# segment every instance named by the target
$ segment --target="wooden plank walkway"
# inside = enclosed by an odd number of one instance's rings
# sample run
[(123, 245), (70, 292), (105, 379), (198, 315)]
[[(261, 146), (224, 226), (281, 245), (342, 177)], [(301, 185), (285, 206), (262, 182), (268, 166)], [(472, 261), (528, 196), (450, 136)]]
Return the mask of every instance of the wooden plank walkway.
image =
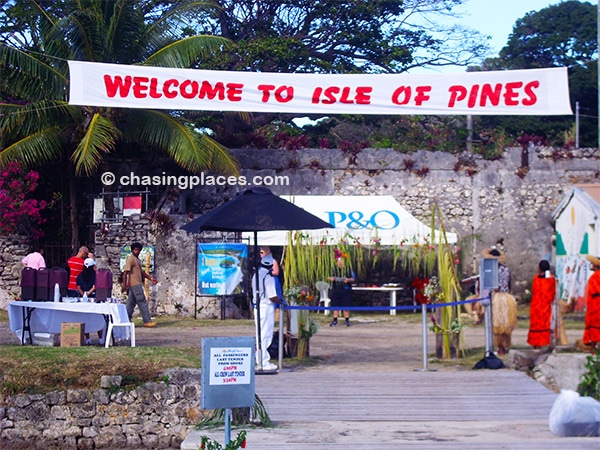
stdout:
[[(554, 436), (548, 428), (549, 413), (557, 395), (521, 372), (504, 370), (417, 372), (400, 371), (368, 372), (328, 371), (324, 372), (314, 371), (282, 372), (277, 375), (256, 376), (256, 391), (264, 403), (276, 427), (268, 429), (248, 429), (248, 450), (270, 449), (416, 449), (596, 449), (600, 448), (600, 438), (562, 438)], [(208, 435), (223, 442), (224, 431), (196, 432), (187, 438), (181, 449), (198, 448), (199, 436)]]

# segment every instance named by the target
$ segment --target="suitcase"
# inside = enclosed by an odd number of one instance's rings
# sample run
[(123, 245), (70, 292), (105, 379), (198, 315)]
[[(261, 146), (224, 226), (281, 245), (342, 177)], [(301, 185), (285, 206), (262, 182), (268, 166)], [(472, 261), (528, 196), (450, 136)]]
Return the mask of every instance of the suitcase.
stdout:
[(54, 287), (57, 282), (59, 286), (61, 299), (62, 298), (67, 296), (69, 278), (67, 270), (62, 268), (52, 268), (50, 271), (49, 288), (51, 293), (52, 301), (54, 296)]
[(108, 269), (98, 269), (96, 272), (96, 302), (103, 302), (112, 297), (113, 273)]
[(37, 270), (36, 281), (36, 285), (34, 297), (34, 300), (39, 301), (48, 301), (53, 300), (53, 289), (51, 296), (50, 287), (50, 269), (45, 268), (41, 268)]
[(22, 271), (21, 280), (21, 300), (34, 300), (35, 294), (35, 289), (37, 277), (37, 270), (29, 267), (25, 267)]

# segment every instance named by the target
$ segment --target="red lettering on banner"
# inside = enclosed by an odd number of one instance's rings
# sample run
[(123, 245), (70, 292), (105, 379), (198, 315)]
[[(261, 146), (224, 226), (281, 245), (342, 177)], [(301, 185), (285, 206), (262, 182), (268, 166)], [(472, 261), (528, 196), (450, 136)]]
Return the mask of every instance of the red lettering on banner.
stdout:
[(178, 80), (174, 79), (170, 79), (165, 81), (163, 85), (163, 92), (165, 96), (166, 97), (170, 99), (177, 97), (177, 91), (170, 88), (179, 86), (179, 84)]
[(292, 100), (294, 96), (294, 90), (293, 86), (287, 86), (283, 85), (276, 88), (276, 86), (272, 85), (266, 85), (262, 84), (257, 86), (257, 89), (261, 91), (263, 94), (261, 101), (266, 104), (270, 99), (271, 91), (274, 91), (274, 96), (275, 100), (279, 103), (286, 103)]
[(214, 99), (216, 96), (220, 100), (225, 100), (225, 85), (221, 82), (217, 82), (214, 87), (207, 81), (203, 81), (200, 89), (199, 98), (204, 99), (205, 97), (210, 100)]
[(524, 89), (526, 96), (528, 97), (523, 99), (522, 103), (526, 106), (530, 106), (534, 105), (537, 101), (537, 96), (534, 91), (534, 89), (539, 88), (540, 83), (536, 80), (537, 81), (533, 81), (526, 84)]
[(480, 105), (483, 107), (487, 105), (487, 101), (489, 100), (492, 106), (498, 106), (500, 102), (500, 98), (502, 90), (502, 83), (497, 83), (492, 89), (492, 84), (487, 83), (482, 86)]
[(240, 83), (228, 83), (227, 86), (228, 90), (227, 91), (227, 96), (228, 100), (234, 102), (238, 102), (242, 100), (242, 89), (244, 85)]
[(337, 102), (345, 104), (370, 104), (371, 100), (370, 94), (373, 88), (366, 86), (359, 86), (355, 88), (349, 87), (347, 86), (342, 88), (335, 86), (330, 86), (325, 88), (319, 87), (314, 89), (311, 101), (314, 104), (333, 104)]
[(539, 87), (540, 84), (538, 80), (527, 83), (524, 87), (524, 82), (509, 82), (504, 84), (498, 83), (493, 86), (488, 83), (481, 85), (475, 84), (468, 88), (462, 85), (454, 85), (449, 87), (449, 95), (448, 108), (455, 108), (457, 104), (467, 99), (467, 108), (473, 108), (477, 106), (484, 107), (488, 106), (488, 102), (493, 106), (520, 106), (518, 105), (531, 106), (537, 102), (537, 97), (534, 91)]
[(392, 97), (392, 103), (399, 105), (407, 105), (411, 98), (412, 91), (410, 86), (400, 86), (393, 92)]
[[(395, 104), (401, 106), (409, 104), (412, 99), (412, 90), (411, 86), (400, 86), (396, 88), (392, 94), (391, 101)], [(416, 94), (413, 100), (416, 106), (422, 106), (424, 102), (430, 100), (429, 92), (431, 92), (432, 88), (431, 86), (416, 86), (415, 88)]]
[(161, 98), (162, 94), (157, 90), (158, 80), (155, 78), (151, 78), (150, 83), (150, 89), (149, 93), (150, 97), (155, 98)]
[(270, 97), (270, 92), (274, 90), (276, 86), (272, 85), (268, 85), (262, 84), (257, 86), (257, 89), (263, 93), (261, 101), (264, 103), (268, 102)]
[(504, 95), (505, 103), (508, 106), (516, 106), (519, 104), (518, 99), (519, 93), (515, 91), (524, 84), (521, 82), (512, 82), (506, 84), (506, 91)]
[(417, 94), (415, 97), (415, 104), (418, 106), (422, 106), (423, 102), (424, 102), (430, 99), (430, 97), (427, 93), (431, 92), (432, 88), (431, 86), (417, 86), (416, 88)]
[(139, 98), (146, 98), (147, 94), (146, 92), (148, 89), (149, 77), (133, 77), (133, 93), (134, 97)]
[(186, 80), (180, 84), (180, 93), (183, 98), (190, 99), (194, 98), (198, 95), (199, 89), (199, 85), (197, 81)]
[[(124, 76), (126, 77), (104, 75), (104, 81), (107, 97), (112, 98), (117, 97), (124, 98), (131, 96), (141, 99), (149, 97), (156, 99), (163, 97), (173, 99), (179, 96), (186, 99), (192, 99), (196, 98), (213, 100), (214, 99), (238, 102), (242, 100), (243, 83), (228, 83), (218, 82), (213, 85), (206, 80), (201, 83), (194, 80), (184, 80), (180, 83), (177, 79), (168, 79), (161, 83), (156, 78)], [(288, 101), (283, 91), (278, 93), (280, 101)]]
[(120, 97), (127, 97), (131, 88), (132, 78), (131, 76), (126, 76), (124, 79), (120, 76), (115, 76), (114, 79), (109, 75), (105, 74), (103, 78), (104, 78), (105, 87), (108, 97), (112, 98), (116, 96), (118, 91)]

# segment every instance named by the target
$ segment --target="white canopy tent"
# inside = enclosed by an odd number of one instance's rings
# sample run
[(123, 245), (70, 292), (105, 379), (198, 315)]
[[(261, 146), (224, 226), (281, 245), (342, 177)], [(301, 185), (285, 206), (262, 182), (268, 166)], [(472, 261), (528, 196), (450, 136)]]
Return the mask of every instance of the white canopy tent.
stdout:
[[(407, 245), (431, 242), (431, 228), (414, 217), (391, 196), (280, 196), (327, 222), (333, 225), (335, 229), (306, 230), (301, 232), (305, 238), (304, 242), (315, 244), (323, 242), (327, 244), (335, 244), (344, 237), (351, 244), (354, 238), (364, 245), (374, 245), (377, 239), (380, 245), (387, 246), (396, 245), (403, 243)], [(284, 246), (288, 244), (290, 233), (296, 232), (282, 231), (267, 231), (258, 233), (257, 239), (260, 245), (271, 246)], [(457, 243), (456, 233), (446, 233), (447, 243)], [(440, 232), (436, 230), (433, 243), (439, 242), (441, 238)], [(249, 239), (253, 245), (253, 234), (244, 232), (243, 237)]]

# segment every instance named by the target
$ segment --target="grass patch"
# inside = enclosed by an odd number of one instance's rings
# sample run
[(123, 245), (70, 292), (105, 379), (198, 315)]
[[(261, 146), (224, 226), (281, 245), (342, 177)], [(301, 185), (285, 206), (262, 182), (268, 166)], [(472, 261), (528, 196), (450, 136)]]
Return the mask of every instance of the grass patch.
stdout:
[(89, 347), (68, 348), (29, 346), (2, 346), (0, 357), (0, 392), (4, 395), (13, 395), (17, 393), (45, 393), (50, 391), (80, 388), (95, 389), (100, 388), (100, 379), (102, 375), (120, 375), (127, 379), (136, 379), (141, 383), (156, 380), (165, 369), (176, 367), (200, 368), (200, 355), (197, 348), (139, 347), (114, 347), (107, 351), (103, 348)]

